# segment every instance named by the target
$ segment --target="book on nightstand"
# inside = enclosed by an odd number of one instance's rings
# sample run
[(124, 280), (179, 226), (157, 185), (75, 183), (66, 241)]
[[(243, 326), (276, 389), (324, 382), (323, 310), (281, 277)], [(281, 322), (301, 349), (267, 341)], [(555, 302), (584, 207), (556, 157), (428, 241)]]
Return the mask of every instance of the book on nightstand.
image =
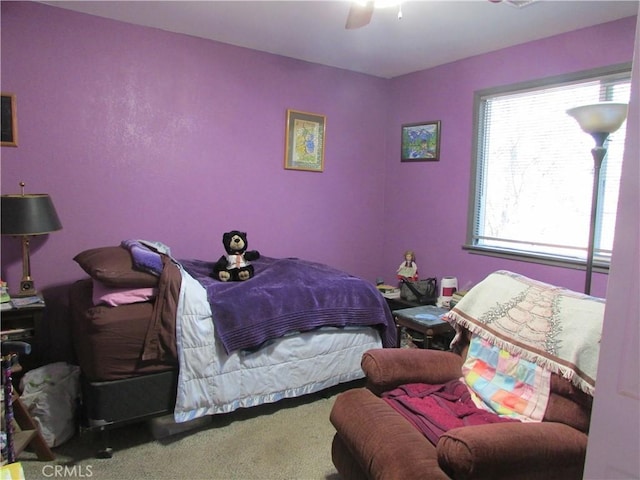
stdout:
[(7, 283), (4, 281), (0, 280), (0, 303), (4, 304), (10, 302), (11, 298), (10, 297), (8, 291)]
[(466, 293), (469, 293), (466, 291), (458, 291), (454, 292), (452, 297), (450, 301), (449, 307), (452, 308), (463, 298)]
[(40, 306), (45, 304), (44, 299), (38, 295), (23, 297), (15, 297), (11, 298), (11, 303), (14, 308), (24, 308)]
[(382, 294), (385, 298), (391, 299), (395, 299), (400, 298), (400, 293), (401, 293), (399, 288), (393, 286), (382, 284), (377, 286), (377, 288)]

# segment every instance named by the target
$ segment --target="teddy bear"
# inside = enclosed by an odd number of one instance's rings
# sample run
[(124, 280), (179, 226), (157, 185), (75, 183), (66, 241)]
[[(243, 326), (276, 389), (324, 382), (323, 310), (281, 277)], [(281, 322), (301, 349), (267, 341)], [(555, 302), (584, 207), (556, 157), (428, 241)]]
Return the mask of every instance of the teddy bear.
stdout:
[(216, 262), (210, 275), (214, 278), (223, 282), (230, 281), (245, 281), (253, 277), (254, 273), (254, 269), (250, 262), (260, 258), (260, 253), (255, 250), (248, 251), (247, 233), (234, 230), (223, 234), (223, 245), (227, 254), (220, 257), (220, 259)]

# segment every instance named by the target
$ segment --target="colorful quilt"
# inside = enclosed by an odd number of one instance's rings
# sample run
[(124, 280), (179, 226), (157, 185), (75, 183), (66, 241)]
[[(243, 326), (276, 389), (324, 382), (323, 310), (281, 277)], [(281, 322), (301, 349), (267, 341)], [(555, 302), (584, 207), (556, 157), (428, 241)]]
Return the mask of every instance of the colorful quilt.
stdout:
[(493, 412), (501, 416), (517, 419), (523, 421), (542, 421), (549, 398), (551, 372), (538, 365), (493, 345), (477, 335), (473, 335), (462, 371), (464, 379), (471, 392), (471, 397), (477, 407)]
[(590, 395), (594, 394), (600, 343), (605, 304), (604, 300), (557, 287), (506, 271), (497, 271), (475, 286), (462, 299), (444, 318), (455, 326), (460, 325), (496, 346), (562, 376)]

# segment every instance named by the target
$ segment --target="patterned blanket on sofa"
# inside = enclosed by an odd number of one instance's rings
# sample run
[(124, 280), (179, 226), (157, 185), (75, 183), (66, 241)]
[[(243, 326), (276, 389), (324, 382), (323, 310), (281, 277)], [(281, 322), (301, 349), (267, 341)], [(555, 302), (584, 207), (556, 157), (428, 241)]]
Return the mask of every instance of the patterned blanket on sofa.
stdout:
[(605, 303), (603, 299), (589, 296), (551, 285), (503, 270), (495, 272), (474, 287), (444, 318), (455, 326), (459, 325), (496, 346), (537, 364), (553, 373), (559, 374), (590, 395), (594, 394), (600, 342)]

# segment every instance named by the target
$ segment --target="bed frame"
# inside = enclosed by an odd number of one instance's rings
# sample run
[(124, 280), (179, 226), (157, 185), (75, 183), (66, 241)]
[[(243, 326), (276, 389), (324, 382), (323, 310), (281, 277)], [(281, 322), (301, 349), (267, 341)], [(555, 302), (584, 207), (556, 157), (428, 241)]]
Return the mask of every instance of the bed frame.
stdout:
[(177, 369), (164, 372), (149, 374), (127, 379), (98, 382), (88, 380), (82, 375), (80, 380), (82, 396), (81, 409), (81, 430), (99, 435), (99, 445), (96, 456), (100, 458), (112, 458), (113, 451), (109, 444), (108, 431), (113, 428), (172, 413), (175, 402), (178, 373)]

